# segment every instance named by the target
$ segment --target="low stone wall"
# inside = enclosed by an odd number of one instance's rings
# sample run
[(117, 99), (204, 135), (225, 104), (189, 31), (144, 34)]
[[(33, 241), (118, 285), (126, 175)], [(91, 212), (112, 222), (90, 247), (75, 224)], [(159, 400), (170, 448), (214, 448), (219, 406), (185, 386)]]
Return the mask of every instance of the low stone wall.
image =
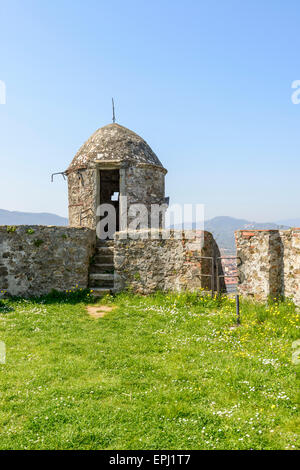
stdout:
[(300, 229), (293, 229), (284, 231), (272, 230), (267, 230), (263, 231), (257, 230), (243, 230), (236, 232), (236, 239), (238, 262), (239, 286), (239, 290), (242, 295), (251, 296), (258, 300), (265, 300), (269, 297), (276, 297), (281, 296), (293, 299), (296, 304), (300, 306)]
[(47, 226), (20, 226), (14, 227), (0, 226), (0, 290), (6, 290), (8, 294), (19, 296), (37, 296), (49, 293), (52, 289), (61, 290), (67, 290), (77, 285), (81, 288), (86, 288), (88, 284), (89, 261), (93, 253), (96, 240), (95, 231), (87, 228), (78, 228)]
[[(192, 231), (185, 232), (181, 238), (181, 232), (172, 230), (169, 238), (166, 230), (160, 230), (155, 232), (156, 239), (151, 238), (151, 231), (147, 231), (128, 232), (129, 237), (125, 238), (125, 232), (118, 232), (115, 236), (114, 264), (115, 268), (115, 289), (119, 291), (128, 288), (137, 293), (148, 294), (157, 290), (168, 291), (196, 290), (202, 288), (206, 290), (211, 290), (211, 278), (203, 275), (212, 273), (212, 260), (200, 258), (204, 256), (214, 258), (214, 262), (220, 254), (212, 235), (208, 232)], [(216, 281), (214, 268), (214, 285), (216, 290)], [(134, 235), (138, 238), (133, 239)]]

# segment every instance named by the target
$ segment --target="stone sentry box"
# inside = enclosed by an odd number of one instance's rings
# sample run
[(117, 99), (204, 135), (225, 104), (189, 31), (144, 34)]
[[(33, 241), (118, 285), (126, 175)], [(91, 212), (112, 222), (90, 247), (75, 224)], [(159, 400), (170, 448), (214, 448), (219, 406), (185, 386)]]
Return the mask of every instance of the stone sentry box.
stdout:
[[(116, 230), (125, 230), (131, 219), (128, 209), (134, 204), (144, 204), (150, 213), (151, 204), (163, 205), (165, 201), (165, 175), (167, 171), (162, 165), (159, 159), (144, 140), (135, 133), (124, 127), (114, 123), (98, 129), (80, 148), (66, 172), (68, 179), (69, 205), (69, 224), (74, 227), (83, 226), (95, 229), (99, 220), (99, 213), (97, 214), (98, 205), (109, 203), (114, 205), (120, 217), (120, 225), (117, 220)], [(159, 226), (163, 225), (161, 220)]]
[[(85, 288), (91, 285), (102, 292), (107, 290), (100, 282), (115, 282), (111, 289), (117, 291), (129, 288), (136, 292), (147, 294), (156, 290), (169, 291), (191, 290), (216, 288), (215, 269), (212, 264), (220, 255), (211, 233), (194, 231), (188, 234), (171, 230), (170, 236), (165, 236), (163, 213), (167, 206), (165, 196), (165, 176), (167, 172), (156, 155), (142, 138), (124, 127), (114, 123), (97, 130), (81, 147), (67, 170), (69, 197), (69, 227), (20, 226), (16, 227), (0, 227), (0, 289), (6, 289), (10, 295), (25, 296), (38, 296), (55, 290), (68, 290), (74, 287)], [(107, 243), (96, 238), (96, 229), (99, 221), (98, 206), (107, 203), (114, 205), (119, 216), (115, 229), (115, 241)], [(140, 203), (148, 210), (148, 220), (147, 239), (138, 236), (141, 231), (129, 224), (135, 219), (140, 210)], [(162, 210), (161, 217), (150, 224), (151, 210), (153, 205)], [(114, 259), (110, 254), (103, 255), (103, 250), (110, 251), (109, 245), (113, 247)], [(160, 234), (157, 238), (151, 238), (155, 230)], [(213, 284), (210, 276), (213, 270), (214, 274)]]

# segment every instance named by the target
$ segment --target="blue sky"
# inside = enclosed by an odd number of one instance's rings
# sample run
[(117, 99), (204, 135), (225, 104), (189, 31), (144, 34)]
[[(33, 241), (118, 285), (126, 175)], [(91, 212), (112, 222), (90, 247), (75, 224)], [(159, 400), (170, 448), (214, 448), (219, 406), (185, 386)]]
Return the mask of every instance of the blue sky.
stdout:
[(6, 83), (6, 105), (0, 105), (0, 209), (52, 212), (67, 216), (67, 186), (59, 177), (52, 185), (49, 178), (52, 172), (65, 170), (80, 146), (95, 130), (111, 121), (111, 96), (116, 100), (117, 121), (141, 135), (151, 146), (168, 170), (166, 191), (172, 203), (204, 203), (206, 218), (221, 215), (227, 215), (259, 221), (269, 221), (300, 216), (299, 203), (299, 181), (300, 167), (299, 152), (300, 106), (292, 103), (292, 82), (300, 78), (299, 1), (169, 0), (116, 0), (112, 2), (88, 0), (12, 0), (0, 3), (1, 30), (0, 79)]

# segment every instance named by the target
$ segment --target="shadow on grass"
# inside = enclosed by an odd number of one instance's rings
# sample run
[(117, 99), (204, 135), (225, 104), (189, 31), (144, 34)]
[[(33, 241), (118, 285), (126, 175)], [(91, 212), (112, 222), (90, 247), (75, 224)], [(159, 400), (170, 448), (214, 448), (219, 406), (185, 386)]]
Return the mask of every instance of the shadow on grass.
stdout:
[(14, 309), (13, 308), (2, 301), (0, 299), (0, 313), (6, 313), (14, 311)]
[[(61, 291), (53, 290), (49, 293), (45, 295), (39, 296), (29, 296), (25, 298), (23, 297), (11, 296), (8, 298), (10, 302), (26, 301), (39, 304), (43, 304), (47, 305), (59, 303), (70, 304), (84, 303), (87, 304), (94, 303), (98, 300), (92, 295), (92, 291), (89, 289), (71, 289), (66, 291)], [(7, 312), (7, 308), (11, 308), (4, 304), (3, 305)], [(1, 301), (0, 303), (0, 312), (1, 310)]]

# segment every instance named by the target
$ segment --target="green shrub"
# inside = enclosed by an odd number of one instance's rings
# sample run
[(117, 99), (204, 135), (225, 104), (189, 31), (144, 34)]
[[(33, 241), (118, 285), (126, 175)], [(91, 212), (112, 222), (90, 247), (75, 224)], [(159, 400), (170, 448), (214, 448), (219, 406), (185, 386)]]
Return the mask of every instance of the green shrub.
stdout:
[(7, 231), (8, 233), (12, 233), (16, 231), (17, 227), (15, 226), (7, 226)]
[(60, 291), (53, 289), (50, 293), (46, 295), (41, 298), (44, 302), (49, 303), (55, 302), (70, 303), (75, 304), (79, 302), (90, 302), (94, 300), (92, 293), (93, 293), (93, 290), (85, 288), (80, 288), (77, 286), (65, 291)]

